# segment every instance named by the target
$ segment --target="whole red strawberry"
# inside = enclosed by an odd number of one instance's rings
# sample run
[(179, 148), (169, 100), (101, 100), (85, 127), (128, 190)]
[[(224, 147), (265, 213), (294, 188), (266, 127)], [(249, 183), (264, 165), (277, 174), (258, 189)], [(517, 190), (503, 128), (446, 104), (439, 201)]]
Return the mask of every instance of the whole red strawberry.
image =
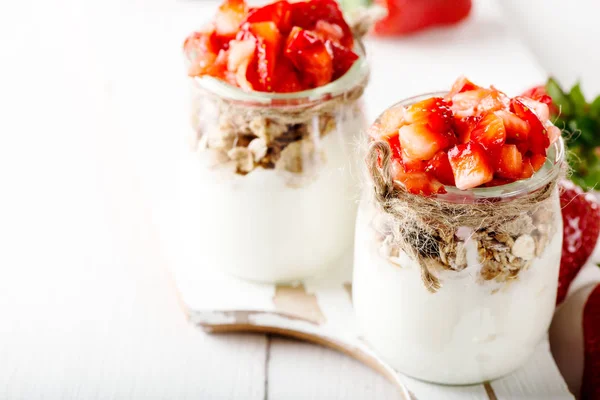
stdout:
[(441, 25), (449, 25), (457, 23), (467, 17), (470, 13), (472, 6), (472, 0), (374, 0), (376, 4), (386, 7), (388, 12), (387, 17), (375, 24), (374, 33), (381, 36), (398, 36), (418, 31), (432, 26)]
[(561, 193), (560, 198), (563, 222), (563, 244), (558, 287), (557, 304), (561, 303), (564, 299), (571, 283), (579, 271), (589, 258), (595, 247), (600, 231), (600, 208), (593, 194), (586, 194), (582, 189), (571, 182), (563, 181), (561, 185)]

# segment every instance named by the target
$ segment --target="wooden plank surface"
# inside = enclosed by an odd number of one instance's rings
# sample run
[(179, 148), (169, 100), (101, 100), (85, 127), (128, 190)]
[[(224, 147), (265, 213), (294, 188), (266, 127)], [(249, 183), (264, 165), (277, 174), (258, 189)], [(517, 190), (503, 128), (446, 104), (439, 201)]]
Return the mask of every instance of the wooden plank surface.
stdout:
[[(10, 106), (0, 119), (0, 131), (4, 132), (0, 155), (3, 188), (0, 237), (0, 316), (0, 399), (264, 399), (289, 398), (299, 391), (330, 399), (349, 398), (356, 392), (370, 398), (394, 398), (389, 383), (356, 361), (321, 347), (278, 339), (270, 346), (269, 369), (265, 370), (268, 346), (264, 335), (208, 336), (187, 323), (181, 311), (159, 245), (160, 210), (161, 202), (149, 204), (149, 198), (169, 189), (170, 171), (157, 149), (169, 150), (168, 135), (178, 123), (160, 112), (162, 106), (176, 110), (183, 100), (164, 78), (177, 69), (179, 37), (202, 15), (199, 4), (158, 1), (134, 2), (86, 2), (62, 0), (55, 2), (12, 2), (10, 12), (1, 12), (2, 71), (0, 84)], [(417, 382), (407, 382), (420, 400), (432, 398)], [(511, 383), (492, 384), (499, 398), (510, 398), (505, 390)], [(397, 96), (380, 84), (372, 89), (375, 94), (382, 89), (387, 101)], [(149, 28), (171, 34), (167, 36), (145, 38)], [(332, 385), (327, 375), (334, 376), (353, 391)], [(163, 100), (153, 97), (154, 83), (162, 88)], [(152, 69), (137, 71), (144, 56)], [(385, 56), (388, 47), (384, 43), (373, 52)], [(477, 398), (466, 388), (460, 399)], [(160, 189), (147, 183), (161, 179)], [(156, 48), (172, 49), (171, 53), (156, 52)], [(185, 108), (181, 107), (181, 121), (185, 123)], [(407, 92), (416, 88), (409, 82)], [(149, 135), (161, 131), (167, 135)]]
[(368, 367), (345, 355), (321, 346), (317, 346), (302, 342), (278, 337), (273, 337), (270, 341), (269, 361), (267, 367), (268, 393), (268, 400), (295, 400), (307, 399), (322, 400), (345, 399), (401, 399), (397, 389), (383, 377)]

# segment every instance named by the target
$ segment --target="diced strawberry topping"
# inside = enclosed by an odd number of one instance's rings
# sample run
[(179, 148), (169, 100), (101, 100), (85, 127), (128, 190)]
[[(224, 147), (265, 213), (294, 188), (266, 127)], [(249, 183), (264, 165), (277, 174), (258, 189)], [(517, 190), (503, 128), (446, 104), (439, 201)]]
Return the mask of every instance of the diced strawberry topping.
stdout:
[(359, 58), (358, 55), (346, 47), (341, 46), (337, 43), (330, 40), (327, 40), (325, 43), (328, 50), (332, 58), (333, 70), (333, 74), (332, 79), (335, 80), (342, 76), (351, 68), (355, 61)]
[(402, 126), (399, 131), (400, 135), (400, 142), (404, 155), (409, 158), (415, 160), (429, 160), (439, 151), (446, 148), (450, 145), (450, 139), (448, 135), (444, 133), (435, 132), (430, 129), (429, 125), (421, 123), (416, 123)]
[(546, 128), (548, 133), (548, 137), (551, 144), (555, 143), (561, 136), (562, 132), (561, 129), (551, 124), (548, 126), (547, 124)]
[(295, 26), (290, 33), (284, 51), (285, 55), (290, 59), (297, 69), (303, 71), (304, 75), (304, 83), (309, 87), (316, 87), (324, 85), (331, 81), (333, 74), (333, 67), (332, 58), (327, 49), (324, 43), (317, 35), (310, 31)]
[(430, 160), (428, 162), (425, 170), (429, 172), (439, 180), (442, 184), (454, 186), (455, 185), (455, 181), (452, 169), (448, 158), (448, 154), (444, 151), (440, 151)]
[(184, 43), (184, 51), (190, 61), (190, 67), (188, 73), (191, 76), (199, 76), (210, 72), (220, 50), (218, 42), (214, 31), (208, 32), (195, 32), (187, 38)]
[(494, 113), (501, 118), (504, 124), (505, 129), (506, 133), (507, 139), (514, 139), (520, 141), (526, 141), (528, 136), (529, 130), (529, 125), (522, 119), (518, 117), (514, 114), (508, 111), (504, 110), (499, 110)]
[(451, 100), (452, 102), (451, 109), (454, 115), (461, 118), (472, 116), (476, 116), (478, 113), (478, 107), (481, 101), (491, 93), (490, 89), (479, 89), (461, 92), (453, 96)]
[(537, 172), (544, 165), (546, 161), (546, 157), (544, 155), (538, 154), (533, 154), (530, 158), (530, 162), (534, 171)]
[(395, 159), (402, 160), (401, 151), (401, 147), (399, 139), (399, 135), (397, 131), (386, 138), (388, 143), (389, 143), (392, 153), (392, 157)]
[(451, 149), (448, 153), (449, 162), (452, 168), (453, 173), (457, 189), (465, 190), (476, 187), (491, 181), (494, 173), (484, 148), (475, 142), (471, 142), (466, 144), (460, 144)]
[(352, 32), (345, 20), (343, 14), (335, 0), (312, 0), (310, 1), (301, 1), (290, 3), (292, 10), (292, 26), (297, 26), (309, 30), (314, 30), (318, 22), (322, 20), (339, 26), (343, 33), (340, 43), (345, 47), (352, 48), (353, 44), (353, 37)]
[(533, 111), (541, 122), (544, 123), (549, 120), (550, 114), (548, 105), (542, 102), (537, 101), (526, 97), (520, 96), (515, 98), (517, 99), (526, 106)]
[(408, 172), (400, 171), (395, 178), (400, 181), (408, 192), (414, 194), (419, 194), (429, 196), (435, 194), (447, 193), (444, 187), (441, 183), (424, 172)]
[(520, 178), (523, 172), (523, 162), (522, 155), (515, 145), (508, 144), (503, 146), (500, 150), (496, 172), (499, 177), (516, 180)]
[(548, 133), (544, 126), (536, 114), (518, 98), (513, 98), (511, 101), (511, 111), (515, 113), (519, 117), (527, 122), (530, 128), (528, 136), (528, 141), (529, 149), (535, 154), (546, 154), (546, 150), (550, 144)]
[(446, 132), (451, 128), (452, 118), (452, 112), (448, 104), (441, 98), (434, 97), (412, 104), (406, 111), (405, 119), (407, 123), (416, 124), (426, 124), (433, 132)]
[(557, 106), (553, 103), (552, 98), (548, 94), (544, 85), (533, 87), (532, 88), (524, 92), (521, 96), (529, 98), (541, 102), (545, 104), (549, 107), (549, 110), (552, 115), (559, 115), (560, 111)]
[(404, 118), (405, 110), (403, 106), (396, 106), (386, 110), (372, 126), (368, 130), (369, 136), (376, 140), (385, 138), (393, 134), (397, 134), (400, 127), (405, 124)]
[(492, 112), (491, 112), (484, 115), (470, 134), (470, 140), (479, 143), (488, 153), (491, 157), (495, 157), (497, 152), (502, 146), (506, 139), (506, 133), (502, 119)]
[(234, 40), (230, 42), (228, 62), (227, 67), (228, 71), (234, 74), (237, 85), (250, 91), (253, 87), (251, 82), (258, 78), (247, 73), (252, 72), (256, 75), (256, 69), (254, 66), (249, 68), (250, 64), (254, 61), (254, 57), (256, 46), (254, 39), (246, 39), (244, 40)]
[(463, 75), (456, 80), (448, 94), (446, 95), (445, 99), (448, 100), (452, 99), (454, 95), (467, 91), (470, 91), (480, 89), (480, 87), (472, 82)]
[(396, 106), (386, 111), (368, 132), (374, 140), (386, 140), (391, 148), (396, 169), (396, 179), (402, 183), (408, 192), (428, 195), (441, 193), (439, 185), (453, 185), (462, 190), (485, 186), (497, 186), (532, 177), (546, 162), (546, 149), (560, 137), (560, 130), (545, 118), (547, 107), (545, 103), (522, 97), (511, 98), (495, 88), (482, 88), (462, 77), (453, 86), (452, 90), (445, 98), (435, 97), (426, 99), (406, 107)]
[(275, 22), (260, 22), (249, 24), (247, 28), (250, 33), (255, 37), (256, 41), (257, 70), (259, 79), (260, 89), (264, 91), (273, 91), (274, 74), (276, 68), (277, 54), (279, 53), (281, 45), (281, 36)]
[(510, 99), (505, 93), (495, 90), (491, 90), (489, 94), (482, 98), (480, 102), (477, 107), (481, 113), (490, 112), (500, 110), (509, 109)]
[(524, 158), (523, 161), (523, 168), (521, 174), (520, 179), (527, 179), (531, 177), (535, 172), (533, 168), (529, 158)]
[(274, 87), (273, 85), (274, 92), (281, 93), (288, 93), (297, 92), (303, 90), (303, 87), (300, 81), (299, 73), (298, 72), (290, 61), (286, 58), (282, 57), (276, 64), (274, 75)]
[(233, 38), (237, 33), (243, 20), (246, 16), (247, 12), (247, 6), (244, 0), (225, 0), (223, 4), (219, 8), (214, 20), (216, 33), (219, 35)]
[(254, 8), (250, 10), (244, 22), (252, 23), (265, 22), (271, 22), (275, 23), (278, 29), (283, 35), (287, 35), (292, 28), (291, 21), (291, 9), (290, 4), (286, 1), (277, 1), (259, 8)]
[[(352, 51), (353, 37), (336, 0), (309, 0), (294, 2), (282, 0), (263, 6), (248, 9), (245, 0), (224, 0), (211, 23), (204, 29), (189, 36), (184, 43), (184, 52), (190, 63), (188, 74), (193, 77), (210, 76), (224, 80), (247, 91), (286, 92), (301, 91), (325, 85), (345, 74), (360, 57)], [(254, 42), (254, 55), (250, 56), (246, 50), (250, 48), (249, 39)], [(241, 54), (245, 60), (240, 60)], [(229, 57), (235, 58), (230, 62)]]
[(481, 117), (470, 116), (464, 118), (454, 117), (452, 125), (453, 129), (458, 135), (458, 143), (468, 143), (470, 140), (471, 133), (478, 123)]
[(324, 20), (318, 20), (313, 31), (318, 34), (324, 41), (329, 40), (335, 43), (340, 43), (344, 36), (344, 32), (340, 26), (336, 24), (328, 22)]

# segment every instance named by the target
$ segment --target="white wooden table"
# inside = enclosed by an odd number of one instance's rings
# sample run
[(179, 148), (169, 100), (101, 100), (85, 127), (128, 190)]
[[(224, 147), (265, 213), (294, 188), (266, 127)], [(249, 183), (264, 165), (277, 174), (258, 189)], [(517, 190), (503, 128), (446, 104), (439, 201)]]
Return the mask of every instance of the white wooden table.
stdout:
[[(177, 139), (187, 119), (185, 101), (172, 74), (182, 72), (178, 41), (206, 17), (201, 3), (175, 3), (167, 0), (83, 2), (76, 0), (62, 0), (58, 2), (13, 2), (0, 5), (0, 138), (0, 399), (307, 399), (396, 398), (398, 392), (380, 376), (352, 359), (320, 347), (262, 335), (208, 336), (187, 323), (180, 309), (161, 247), (166, 203), (161, 195), (171, 191), (173, 169), (167, 156), (176, 150), (165, 131)], [(372, 103), (371, 113), (399, 97), (381, 81), (375, 81), (369, 92), (378, 94), (379, 103)], [(488, 397), (478, 389), (457, 388), (449, 398), (476, 399)], [(389, 43), (373, 47), (373, 57), (388, 55)], [(490, 36), (505, 32), (505, 27), (491, 23)], [(437, 89), (441, 83), (432, 76), (424, 90)], [(534, 79), (543, 74), (534, 68), (526, 72)], [(494, 395), (504, 399), (501, 384)], [(423, 392), (419, 399), (436, 398)], [(484, 8), (495, 10), (486, 0)]]

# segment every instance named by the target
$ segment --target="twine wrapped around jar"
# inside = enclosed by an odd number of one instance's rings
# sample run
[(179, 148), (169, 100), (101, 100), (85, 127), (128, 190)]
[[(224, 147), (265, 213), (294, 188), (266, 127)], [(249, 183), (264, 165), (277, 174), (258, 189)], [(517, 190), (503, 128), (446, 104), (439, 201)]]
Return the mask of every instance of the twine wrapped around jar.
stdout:
[(460, 228), (467, 228), (470, 233), (468, 239), (476, 241), (481, 266), (480, 275), (482, 279), (502, 281), (515, 278), (521, 270), (528, 267), (532, 259), (542, 253), (553, 233), (550, 224), (551, 204), (550, 197), (557, 186), (557, 177), (537, 189), (510, 199), (490, 198), (482, 199), (465, 197), (455, 202), (438, 197), (411, 194), (395, 181), (390, 145), (384, 141), (373, 141), (369, 146), (366, 159), (368, 172), (373, 188), (374, 199), (379, 209), (391, 216), (385, 226), (375, 227), (378, 231), (387, 233), (387, 245), (399, 249), (418, 262), (421, 268), (422, 280), (429, 291), (435, 293), (442, 285), (439, 279), (433, 272), (436, 268), (459, 271), (466, 267), (466, 253), (465, 238), (456, 236)]

